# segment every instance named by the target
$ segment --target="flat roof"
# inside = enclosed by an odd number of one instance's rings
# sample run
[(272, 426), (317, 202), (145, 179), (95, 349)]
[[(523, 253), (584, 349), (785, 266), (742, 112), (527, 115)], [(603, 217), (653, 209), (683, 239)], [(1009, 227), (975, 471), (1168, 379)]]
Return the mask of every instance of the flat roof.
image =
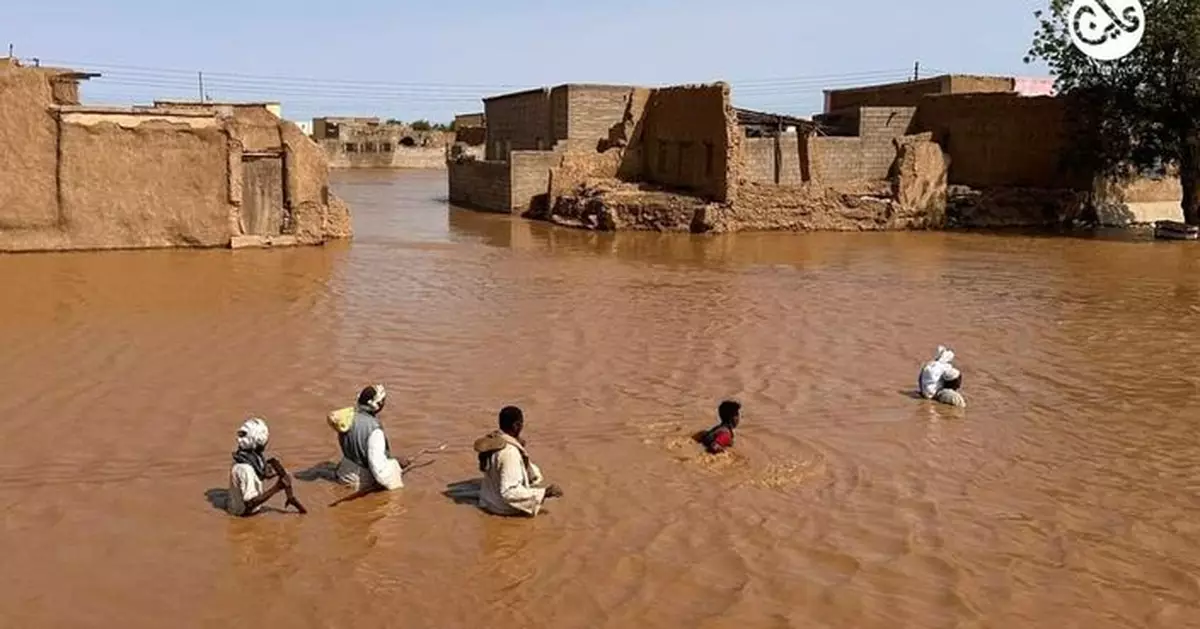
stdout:
[(269, 106), (279, 106), (282, 102), (274, 101), (211, 101), (189, 100), (155, 100), (154, 104), (193, 106), (258, 106), (262, 107)]

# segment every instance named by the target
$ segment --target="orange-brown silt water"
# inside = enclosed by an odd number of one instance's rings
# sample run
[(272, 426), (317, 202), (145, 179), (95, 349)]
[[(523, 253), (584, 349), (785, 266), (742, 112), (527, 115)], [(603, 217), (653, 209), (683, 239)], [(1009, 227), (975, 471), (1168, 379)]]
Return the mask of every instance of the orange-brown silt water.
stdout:
[[(0, 624), (6, 627), (490, 627), (1074, 628), (1200, 627), (1200, 342), (1200, 245), (943, 233), (674, 235), (586, 233), (446, 207), (444, 173), (349, 172), (336, 175), (336, 189), (355, 209), (356, 240), (326, 247), (279, 250), (78, 253), (0, 256), (0, 506), (2, 510)], [(272, 451), (296, 473), (339, 458), (325, 415), (377, 381), (391, 392), (382, 418), (398, 454), (449, 442), (434, 464), (409, 473), (405, 489), (327, 508), (344, 490), (321, 480), (295, 482), (311, 514), (232, 518), (214, 506), (227, 484), (235, 429), (251, 413), (270, 421)], [(443, 495), (449, 484), (479, 476), (471, 441), (491, 429), (503, 404), (523, 406), (531, 455), (567, 495), (530, 521), (492, 517)], [(957, 352), (969, 408), (942, 407), (910, 398), (919, 367), (944, 342)], [(729, 396), (746, 405), (734, 454), (708, 459), (686, 436), (713, 423), (717, 403)]]

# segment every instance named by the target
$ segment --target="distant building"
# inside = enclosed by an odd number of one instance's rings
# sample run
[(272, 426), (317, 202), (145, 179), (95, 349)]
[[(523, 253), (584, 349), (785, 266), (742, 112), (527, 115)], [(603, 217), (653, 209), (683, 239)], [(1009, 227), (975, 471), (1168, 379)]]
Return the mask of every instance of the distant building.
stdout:
[(384, 121), (376, 117), (320, 117), (312, 120), (312, 137), (325, 151), (333, 168), (404, 168), (445, 169), (446, 151), (452, 141), (453, 133), (436, 130), (414, 130), (411, 126), (394, 121)]
[(454, 119), (454, 125), (456, 129), (462, 127), (486, 127), (486, 118), (483, 112), (478, 113), (464, 114), (457, 114)]
[(313, 132), (313, 127), (311, 121), (297, 121), (293, 123), (295, 124), (307, 135), (311, 137)]

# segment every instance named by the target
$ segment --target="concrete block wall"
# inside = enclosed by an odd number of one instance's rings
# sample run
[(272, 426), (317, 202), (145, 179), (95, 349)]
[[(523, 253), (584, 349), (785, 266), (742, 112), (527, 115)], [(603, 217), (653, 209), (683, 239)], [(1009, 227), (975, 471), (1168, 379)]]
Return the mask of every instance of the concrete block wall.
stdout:
[[(776, 183), (776, 139), (771, 137), (742, 138), (742, 152), (743, 175), (748, 181), (772, 185)], [(798, 185), (806, 181), (804, 172), (808, 158), (806, 152), (800, 149), (807, 148), (807, 142), (802, 142), (796, 134), (786, 134), (779, 137), (780, 163), (778, 184), (783, 185)]]
[(861, 137), (813, 137), (808, 139), (808, 151), (811, 160), (812, 178), (824, 185), (829, 185), (860, 180), (863, 169), (863, 150)]
[(509, 213), (512, 209), (511, 181), (509, 174), (509, 163), (501, 161), (466, 160), (447, 163), (450, 203), (462, 206), (496, 212)]
[(626, 86), (571, 85), (568, 90), (568, 137), (572, 139), (572, 144), (582, 150), (596, 151), (602, 139), (607, 140), (613, 127), (621, 123), (633, 88)]
[(859, 110), (858, 121), (858, 136), (865, 138), (892, 138), (901, 137), (910, 133), (913, 119), (916, 113), (916, 107), (864, 107)]
[(546, 203), (549, 190), (551, 170), (562, 163), (562, 153), (558, 151), (514, 151), (510, 157), (510, 210), (514, 213), (524, 213), (540, 203)]
[(553, 123), (551, 93), (548, 88), (506, 95), (485, 100), (485, 115), (488, 127), (488, 143), (486, 154), (489, 160), (506, 160), (508, 151), (548, 149), (553, 145), (556, 133)]
[(743, 154), (743, 175), (747, 180), (758, 183), (775, 184), (775, 142), (773, 138), (755, 137), (757, 138), (744, 138), (741, 143)]

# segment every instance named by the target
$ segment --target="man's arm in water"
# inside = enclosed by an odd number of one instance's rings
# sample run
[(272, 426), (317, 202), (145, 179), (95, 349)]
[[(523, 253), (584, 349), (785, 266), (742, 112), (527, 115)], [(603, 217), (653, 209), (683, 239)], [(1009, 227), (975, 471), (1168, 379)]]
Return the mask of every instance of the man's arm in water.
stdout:
[(282, 478), (280, 478), (273, 486), (261, 494), (249, 500), (244, 500), (245, 510), (242, 515), (247, 516), (254, 515), (260, 507), (268, 501), (278, 493), (284, 489), (285, 485), (290, 484), (290, 480)]

